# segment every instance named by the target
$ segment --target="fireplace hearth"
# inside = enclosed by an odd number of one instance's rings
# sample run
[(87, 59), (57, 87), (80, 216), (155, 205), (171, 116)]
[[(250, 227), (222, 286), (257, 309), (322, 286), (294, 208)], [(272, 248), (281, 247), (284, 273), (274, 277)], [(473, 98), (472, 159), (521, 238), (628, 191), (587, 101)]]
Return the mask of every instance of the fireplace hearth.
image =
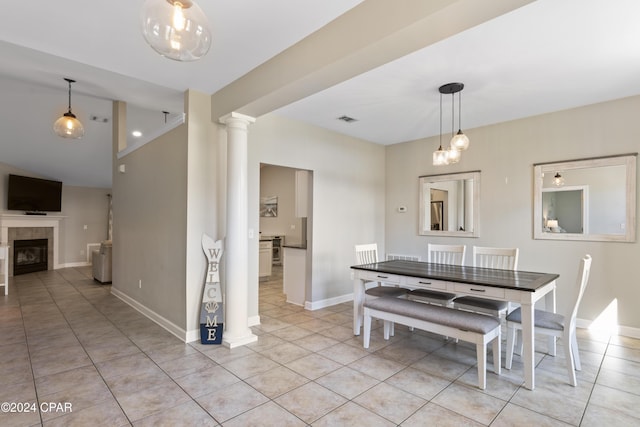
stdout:
[(13, 255), (13, 276), (40, 271), (44, 271), (48, 270), (48, 239), (26, 239), (24, 240), (14, 240), (13, 244), (14, 248)]

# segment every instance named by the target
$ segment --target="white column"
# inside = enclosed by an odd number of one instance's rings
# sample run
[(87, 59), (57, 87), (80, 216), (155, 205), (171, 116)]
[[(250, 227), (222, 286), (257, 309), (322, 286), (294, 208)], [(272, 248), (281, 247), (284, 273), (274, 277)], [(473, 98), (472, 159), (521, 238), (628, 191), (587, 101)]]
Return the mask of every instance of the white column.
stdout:
[(223, 345), (232, 348), (257, 341), (257, 337), (252, 332), (248, 325), (248, 215), (247, 208), (248, 204), (247, 165), (248, 152), (247, 145), (247, 133), (248, 125), (254, 122), (254, 118), (236, 113), (232, 113), (220, 118), (220, 122), (226, 125), (227, 137), (227, 189), (226, 234), (225, 243), (226, 257), (225, 262), (226, 270), (225, 329), (223, 335)]

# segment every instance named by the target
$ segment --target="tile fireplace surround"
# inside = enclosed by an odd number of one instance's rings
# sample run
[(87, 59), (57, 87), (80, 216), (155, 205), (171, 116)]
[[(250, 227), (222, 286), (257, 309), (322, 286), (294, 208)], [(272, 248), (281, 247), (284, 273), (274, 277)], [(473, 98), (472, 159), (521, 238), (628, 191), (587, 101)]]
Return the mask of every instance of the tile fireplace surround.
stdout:
[(0, 214), (0, 242), (10, 245), (9, 254), (9, 275), (13, 276), (13, 240), (28, 239), (37, 239), (44, 238), (48, 239), (48, 254), (49, 264), (48, 269), (51, 270), (60, 268), (59, 261), (59, 227), (60, 223), (65, 217), (61, 216), (47, 215), (32, 215), (10, 214)]

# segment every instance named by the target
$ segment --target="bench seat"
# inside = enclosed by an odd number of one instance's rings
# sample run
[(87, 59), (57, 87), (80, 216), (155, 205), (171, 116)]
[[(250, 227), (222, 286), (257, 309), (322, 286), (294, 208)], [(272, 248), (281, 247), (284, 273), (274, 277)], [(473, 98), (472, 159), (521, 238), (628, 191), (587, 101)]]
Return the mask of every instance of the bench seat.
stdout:
[(501, 362), (500, 323), (498, 319), (480, 314), (398, 298), (378, 298), (364, 302), (364, 348), (369, 348), (372, 317), (384, 320), (384, 339), (388, 341), (391, 322), (397, 323), (476, 344), (478, 367), (479, 388), (486, 389), (486, 347), (488, 343), (492, 343), (494, 366), (494, 373), (501, 374)]

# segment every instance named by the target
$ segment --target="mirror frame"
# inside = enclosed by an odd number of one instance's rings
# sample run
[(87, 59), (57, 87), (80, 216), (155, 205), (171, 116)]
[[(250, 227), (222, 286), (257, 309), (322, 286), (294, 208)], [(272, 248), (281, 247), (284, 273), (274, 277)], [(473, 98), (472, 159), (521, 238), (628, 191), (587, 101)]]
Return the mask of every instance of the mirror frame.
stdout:
[[(418, 235), (425, 236), (477, 237), (479, 237), (480, 199), (480, 170), (447, 174), (427, 175), (419, 176), (419, 208)], [(438, 182), (460, 180), (466, 180), (473, 179), (473, 200), (472, 198), (473, 207), (472, 220), (474, 225), (472, 231), (446, 231), (442, 230), (438, 231), (426, 229), (424, 223), (426, 204), (428, 203), (428, 208), (431, 209), (430, 200), (426, 199), (423, 189), (425, 184)]]
[[(637, 153), (619, 155), (554, 162), (538, 163), (533, 165), (534, 195), (533, 218), (533, 231), (534, 239), (553, 240), (604, 241), (613, 242), (635, 242), (636, 238), (636, 165)], [(626, 166), (625, 189), (626, 200), (625, 225), (625, 233), (617, 234), (554, 233), (545, 231), (543, 226), (542, 207), (543, 177), (545, 173), (554, 173), (558, 171), (566, 171), (574, 169), (581, 169), (601, 167), (607, 166)]]

